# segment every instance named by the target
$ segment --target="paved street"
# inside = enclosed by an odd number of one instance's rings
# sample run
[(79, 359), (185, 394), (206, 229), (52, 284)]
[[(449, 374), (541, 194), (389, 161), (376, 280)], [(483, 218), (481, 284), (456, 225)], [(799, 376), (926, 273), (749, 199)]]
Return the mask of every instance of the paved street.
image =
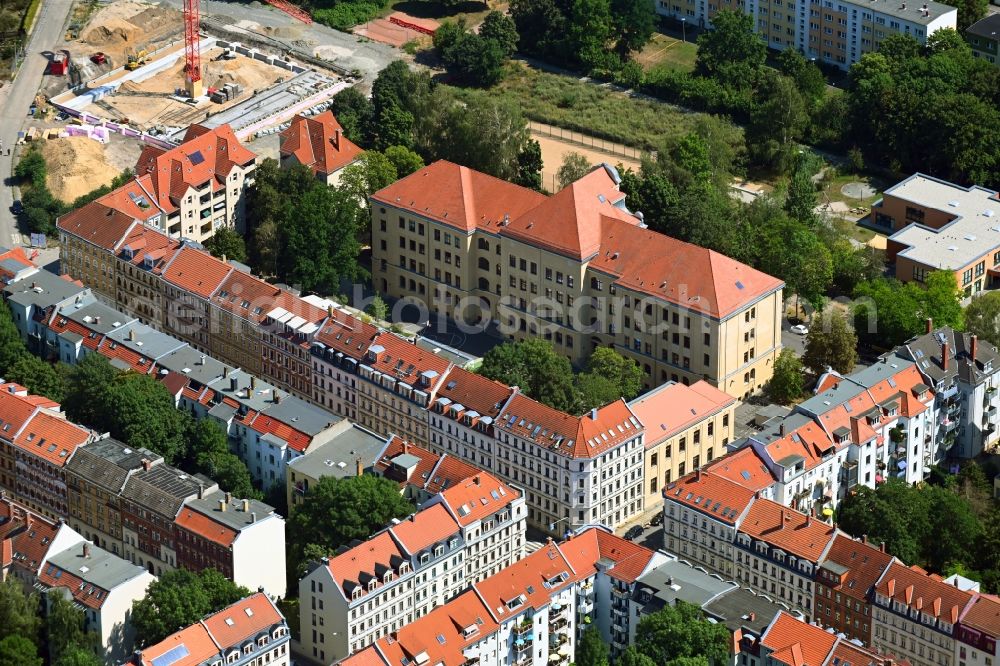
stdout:
[[(49, 60), (46, 54), (63, 42), (63, 32), (73, 0), (43, 0), (39, 16), (26, 50), (26, 60), (22, 65), (13, 84), (5, 86), (0, 92), (0, 138), (5, 154), (7, 149), (14, 146), (18, 133), (22, 128), (32, 100), (38, 89)], [(16, 229), (16, 221), (10, 210), (14, 198), (11, 184), (13, 151), (11, 155), (0, 155), (0, 172), (4, 179), (4, 185), (0, 190), (0, 247), (21, 244), (21, 238)]]

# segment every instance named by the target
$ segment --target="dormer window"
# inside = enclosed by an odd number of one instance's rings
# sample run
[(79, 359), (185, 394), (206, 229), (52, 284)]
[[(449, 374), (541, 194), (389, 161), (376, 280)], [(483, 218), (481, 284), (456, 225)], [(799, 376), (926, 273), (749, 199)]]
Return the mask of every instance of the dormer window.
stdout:
[(392, 571), (386, 571), (383, 577), (383, 583), (388, 583), (392, 581), (393, 579), (393, 575)]
[(437, 545), (434, 549), (434, 553), (435, 557), (440, 557), (444, 552), (444, 547), (441, 545)]
[(524, 604), (526, 600), (523, 595), (519, 595), (505, 603), (508, 610), (514, 610), (518, 608)]
[(377, 580), (373, 578), (369, 583), (368, 587), (369, 591), (372, 591), (376, 589), (377, 585)]
[(358, 587), (356, 587), (352, 592), (352, 600), (356, 600), (360, 599), (363, 593), (362, 588)]

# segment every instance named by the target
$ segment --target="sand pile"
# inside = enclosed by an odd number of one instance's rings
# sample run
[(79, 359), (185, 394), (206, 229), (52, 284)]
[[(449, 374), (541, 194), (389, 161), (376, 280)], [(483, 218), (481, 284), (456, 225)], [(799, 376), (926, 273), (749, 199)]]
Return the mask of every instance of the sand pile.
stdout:
[(46, 184), (55, 197), (69, 204), (79, 197), (103, 185), (110, 184), (120, 170), (109, 163), (106, 157), (104, 145), (92, 139), (84, 137), (70, 137), (47, 140), (40, 143), (41, 151), (46, 160), (47, 168)]
[(90, 29), (83, 35), (82, 40), (89, 45), (106, 49), (136, 42), (140, 30), (132, 24), (120, 18), (112, 18)]
[(123, 60), (124, 53), (126, 48), (151, 51), (182, 34), (183, 30), (182, 13), (176, 9), (160, 7), (131, 0), (119, 0), (98, 11), (90, 20), (81, 35), (81, 42), (94, 49), (105, 52), (115, 61)]

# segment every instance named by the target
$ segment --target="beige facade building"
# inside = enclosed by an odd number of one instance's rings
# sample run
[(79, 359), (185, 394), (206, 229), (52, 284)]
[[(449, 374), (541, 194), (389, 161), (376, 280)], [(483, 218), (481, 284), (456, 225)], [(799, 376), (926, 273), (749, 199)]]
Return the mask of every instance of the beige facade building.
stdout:
[(644, 489), (644, 509), (646, 514), (662, 511), (662, 493), (667, 484), (723, 456), (727, 445), (733, 437), (734, 413), (738, 400), (703, 381), (699, 381), (689, 386), (675, 383), (668, 383), (632, 401), (628, 406), (645, 426)]
[(691, 383), (702, 379), (736, 397), (756, 392), (769, 378), (780, 347), (780, 319), (783, 285), (780, 281), (719, 254), (652, 232), (626, 207), (616, 171), (608, 166), (598, 168), (550, 198), (441, 160), (372, 195), (373, 261), (377, 289), (395, 298), (415, 299), (431, 312), (462, 321), (490, 320), (512, 340), (541, 336), (575, 364), (583, 364), (595, 347), (610, 346), (636, 361), (643, 371), (648, 389), (668, 381)]

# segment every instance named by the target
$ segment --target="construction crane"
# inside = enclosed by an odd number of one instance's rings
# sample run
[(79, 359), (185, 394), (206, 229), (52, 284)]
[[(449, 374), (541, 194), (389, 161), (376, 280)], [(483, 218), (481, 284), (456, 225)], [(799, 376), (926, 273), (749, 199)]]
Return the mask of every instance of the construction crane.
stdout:
[(184, 68), (187, 94), (191, 98), (197, 98), (202, 96), (202, 81), (200, 61), (200, 38), (199, 34), (200, 18), (200, 11), (199, 0), (183, 0), (183, 14), (185, 29), (185, 64)]

